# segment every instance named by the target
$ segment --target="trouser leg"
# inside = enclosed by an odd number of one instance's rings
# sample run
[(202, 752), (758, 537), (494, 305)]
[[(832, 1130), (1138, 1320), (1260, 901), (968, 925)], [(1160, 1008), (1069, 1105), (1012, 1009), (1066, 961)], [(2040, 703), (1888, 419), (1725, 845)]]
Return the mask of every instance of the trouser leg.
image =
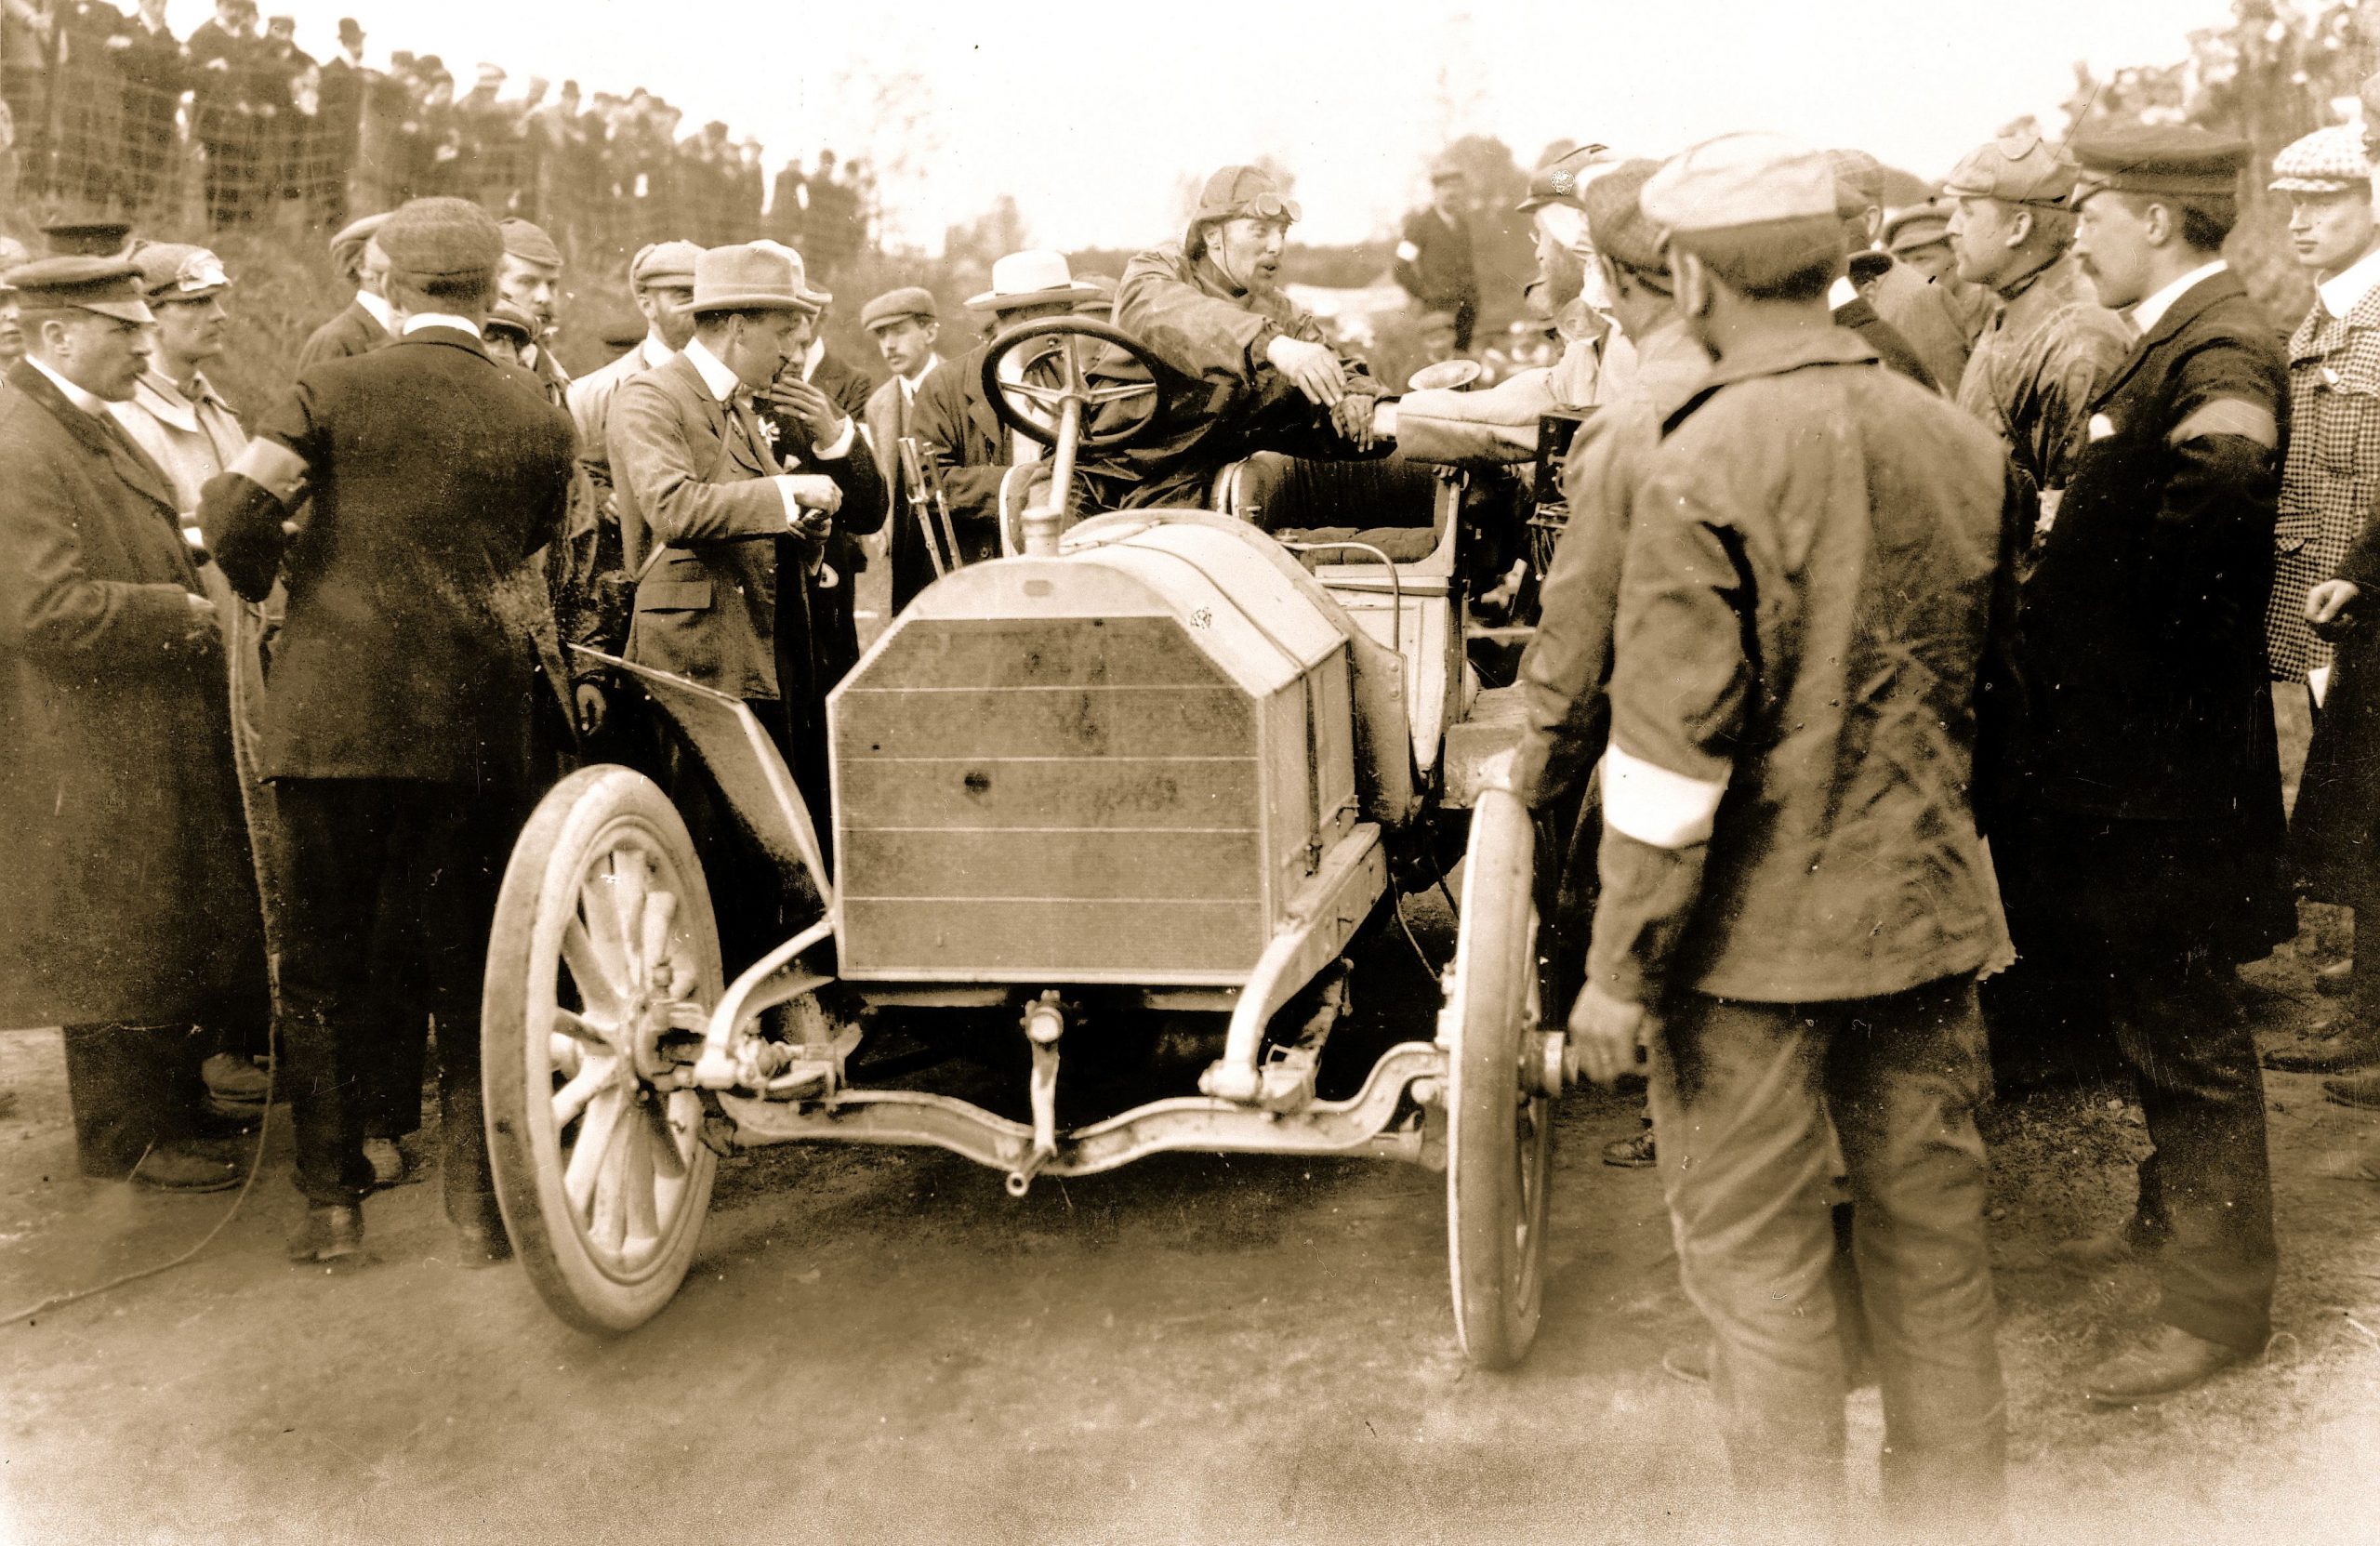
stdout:
[(370, 1007), (370, 944), (380, 899), (380, 878), (388, 853), (390, 785), (375, 780), (287, 780), (278, 787), (282, 841), (274, 845), (284, 912), (279, 1020), (295, 1135), (297, 1185), (311, 1204), (353, 1204), (370, 1191), (372, 1172), (363, 1157), (364, 1045), (377, 1024)]
[(1713, 1383), (1730, 1464), (1739, 1491), (1795, 1525), (1828, 1526), (1841, 1505), (1844, 1368), (1830, 1277), (1833, 1245), (1828, 1205), (1832, 1153), (1817, 1078), (1820, 1028), (1793, 1007), (1738, 1003), (1680, 994), (1654, 1050), (1650, 1082), (1659, 1160), (1686, 1293), (1710, 1323), (1713, 1342)]
[(86, 1176), (123, 1180), (150, 1149), (169, 1149), (193, 1137), (204, 1090), (198, 1070), (208, 1046), (204, 1034), (183, 1024), (154, 1026), (99, 1024), (67, 1025), (61, 1035), (79, 1167)]
[(1988, 1166), (1972, 1115), (1987, 1086), (1984, 1037), (1971, 983), (1961, 977), (1854, 1007), (1828, 1050), (1826, 1086), (1853, 1193), (1853, 1245), (1865, 1324), (1882, 1391), (1886, 1428), (1882, 1481), (1885, 1507), (1911, 1526), (1942, 1526), (1986, 1535), (2004, 1506), (2005, 1411), (1984, 1215)]
[[(2153, 1184), (2170, 1235), (2159, 1259), (2162, 1286), (2160, 1316), (2190, 1334), (2254, 1354), (2268, 1340), (2277, 1262), (2261, 1071), (2228, 970), (2200, 957), (2128, 962), (2122, 969), (2130, 1012), (2119, 1018), (2118, 1042), (2135, 1077), (2154, 1152)], [(2144, 1173), (2144, 1207), (2149, 1199), (2150, 1176)]]
[(401, 903), (380, 908), (374, 921), (370, 965), (372, 1033), (359, 1044), (360, 1076), (364, 1084), (364, 1133), (368, 1138), (394, 1140), (415, 1133), (420, 1126), (429, 1032), (429, 994), (424, 973), (420, 921), (414, 909)]
[(447, 1215), (458, 1224), (487, 1223), (497, 1216), (486, 1145), (481, 1076), (481, 1001), (489, 936), (504, 862), (519, 826), (514, 799), (483, 790), (425, 788), (412, 825), (419, 851), (430, 860), (419, 896), (424, 966), (437, 1027), (442, 1181)]

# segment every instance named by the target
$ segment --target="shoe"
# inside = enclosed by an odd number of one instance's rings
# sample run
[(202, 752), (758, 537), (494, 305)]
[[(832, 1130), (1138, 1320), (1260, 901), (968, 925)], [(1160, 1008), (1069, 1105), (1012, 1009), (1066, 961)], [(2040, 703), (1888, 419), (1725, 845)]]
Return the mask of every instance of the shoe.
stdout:
[(210, 1102), (220, 1107), (252, 1112), (264, 1106), (271, 1087), (267, 1074), (250, 1059), (227, 1052), (218, 1052), (208, 1057), (202, 1065), (201, 1072)]
[(2318, 993), (2334, 997), (2345, 995), (2348, 990), (2353, 975), (2353, 962), (2351, 958), (2319, 968), (2314, 975), (2314, 985)]
[(2265, 1051), (2259, 1060), (2266, 1070), (2288, 1073), (2334, 1074), (2361, 1069), (2380, 1063), (2380, 1048), (2365, 1037), (2341, 1037), (2326, 1044), (2309, 1048), (2285, 1049)]
[(1707, 1387), (1712, 1380), (1712, 1347), (1706, 1340), (1673, 1347), (1665, 1351), (1661, 1359), (1661, 1368), (1672, 1377), (1684, 1383)]
[(137, 1164), (127, 1177), (134, 1185), (159, 1192), (189, 1194), (218, 1192), (237, 1187), (245, 1180), (245, 1171), (239, 1164), (214, 1157), (189, 1148), (151, 1149)]
[(1636, 1134), (1608, 1143), (1600, 1150), (1603, 1164), (1619, 1168), (1641, 1169), (1654, 1166), (1657, 1162), (1654, 1130), (1648, 1126)]
[(360, 1207), (352, 1205), (309, 1205), (305, 1217), (287, 1243), (290, 1262), (301, 1264), (324, 1263), (364, 1253), (364, 1222)]
[(425, 1179), (425, 1171), (402, 1139), (365, 1138), (362, 1150), (372, 1170), (376, 1189), (387, 1189), (418, 1183)]
[(2360, 1109), (2380, 1110), (2380, 1067), (2346, 1077), (2323, 1080), (2322, 1088), (2325, 1098), (2334, 1103)]
[(2169, 1324), (2159, 1328), (2145, 1344), (2102, 1362), (2083, 1381), (2082, 1393), (2086, 1403), (2100, 1407), (2128, 1407), (2154, 1403), (2195, 1386), (2218, 1371), (2243, 1360), (2241, 1351), (2200, 1338)]

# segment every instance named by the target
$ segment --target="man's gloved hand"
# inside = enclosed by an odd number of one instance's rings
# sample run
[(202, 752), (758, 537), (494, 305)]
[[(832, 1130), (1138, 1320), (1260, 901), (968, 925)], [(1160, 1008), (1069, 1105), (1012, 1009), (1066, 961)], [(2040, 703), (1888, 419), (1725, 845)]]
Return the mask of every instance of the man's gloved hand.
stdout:
[(1317, 405), (1335, 407), (1347, 396), (1341, 363), (1335, 351), (1324, 345), (1303, 341), (1284, 334), (1274, 337), (1265, 350), (1265, 359), (1289, 379), (1308, 400)]

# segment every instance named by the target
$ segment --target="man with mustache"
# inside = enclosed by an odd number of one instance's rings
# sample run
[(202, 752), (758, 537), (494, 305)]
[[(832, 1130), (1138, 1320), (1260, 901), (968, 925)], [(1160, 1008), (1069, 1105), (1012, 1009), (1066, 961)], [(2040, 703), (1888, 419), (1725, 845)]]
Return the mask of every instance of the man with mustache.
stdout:
[[(1141, 443), (1083, 458), (1081, 476), (1094, 509), (1204, 506), (1215, 472), (1260, 449), (1334, 459), (1365, 455), (1374, 448), (1373, 409), (1382, 390), (1363, 364), (1338, 352), (1316, 319), (1297, 307), (1277, 288), (1288, 229), (1302, 214), (1268, 174), (1252, 165), (1223, 166), (1206, 182), (1183, 240), (1145, 250), (1129, 261), (1116, 297), (1116, 324), (1146, 346), (1160, 363), (1156, 425)], [(1103, 424), (1126, 421), (1150, 411), (1144, 400), (1111, 404), (1099, 415)], [(1146, 378), (1140, 366), (1107, 361), (1099, 374), (1115, 381)]]

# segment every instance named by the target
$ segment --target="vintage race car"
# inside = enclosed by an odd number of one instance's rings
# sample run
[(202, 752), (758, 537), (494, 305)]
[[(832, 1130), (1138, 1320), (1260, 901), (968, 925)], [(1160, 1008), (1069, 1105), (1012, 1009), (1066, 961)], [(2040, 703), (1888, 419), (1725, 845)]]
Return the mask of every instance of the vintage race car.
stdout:
[[(1519, 721), (1501, 694), (1481, 692), (1464, 661), (1460, 475), (1421, 472), (1395, 512), (1345, 506), (1330, 479), (1259, 464), (1226, 470), (1214, 510), (1136, 510), (1068, 524), (1069, 471), (1101, 393), (1082, 366), (1090, 350), (1142, 348), (1111, 325), (1073, 318), (1026, 324), (997, 339), (984, 368), (988, 396), (1012, 426), (1051, 445), (1052, 496), (1022, 513), (1016, 555), (954, 569), (914, 600), (829, 697), (831, 863), (783, 760), (745, 705), (694, 683), (616, 660), (681, 726), (745, 821), (817, 901), (817, 919), (727, 981), (711, 898), (685, 825), (657, 785), (625, 766), (585, 768), (546, 796), (512, 853), (493, 932), (483, 1024), (487, 1129), (503, 1213), (529, 1277), (559, 1315), (591, 1331), (634, 1328), (670, 1300), (695, 1251), (720, 1152), (798, 1141), (942, 1146), (998, 1170), (1019, 1196), (1039, 1177), (1093, 1174), (1167, 1149), (1379, 1156), (1445, 1169), (1456, 1326), (1473, 1361), (1503, 1368), (1523, 1356), (1538, 1321), (1553, 1139), (1551, 1104), (1569, 1077), (1561, 1031), (1539, 1024), (1530, 817), (1495, 772)], [(1346, 1007), (1350, 945), (1394, 914), (1395, 876), (1430, 873), (1433, 843), (1468, 821), (1458, 943), (1433, 1036), (1388, 1047), (1351, 1097), (1322, 1099), (1316, 1068)], [(853, 1054), (887, 1012), (983, 1033), (989, 1009), (1030, 1051), (1025, 1122), (932, 1089), (861, 1087)], [(1060, 1127), (1056, 1091), (1068, 1040), (1130, 1014), (1201, 1025), (1212, 1056), (1189, 1088), (1084, 1126)], [(1064, 365), (1021, 384), (999, 366), (1024, 348)]]

